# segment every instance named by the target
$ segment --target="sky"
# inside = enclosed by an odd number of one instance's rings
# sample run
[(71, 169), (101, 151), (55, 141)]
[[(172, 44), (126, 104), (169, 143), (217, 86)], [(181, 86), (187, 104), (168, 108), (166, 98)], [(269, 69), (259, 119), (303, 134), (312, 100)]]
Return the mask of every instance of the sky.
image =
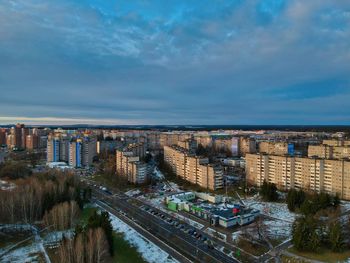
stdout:
[(146, 1), (116, 0), (0, 0), (0, 124), (20, 122), (35, 124), (69, 124), (78, 123), (101, 124), (228, 124), (333, 124), (350, 125), (350, 0), (160, 0)]

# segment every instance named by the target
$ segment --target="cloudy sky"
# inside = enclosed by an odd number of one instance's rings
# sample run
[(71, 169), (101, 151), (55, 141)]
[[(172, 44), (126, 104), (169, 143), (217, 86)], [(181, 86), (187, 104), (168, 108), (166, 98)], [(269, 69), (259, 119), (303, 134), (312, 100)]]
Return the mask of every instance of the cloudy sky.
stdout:
[(159, 124), (350, 124), (350, 0), (155, 0), (151, 1), (111, 0), (0, 0), (0, 123), (10, 123), (18, 121), (34, 123)]

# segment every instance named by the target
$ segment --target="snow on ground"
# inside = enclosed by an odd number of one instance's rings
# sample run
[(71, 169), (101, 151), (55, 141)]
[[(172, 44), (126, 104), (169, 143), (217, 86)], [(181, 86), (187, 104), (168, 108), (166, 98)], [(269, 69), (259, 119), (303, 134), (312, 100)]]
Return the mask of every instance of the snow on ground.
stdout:
[(74, 233), (74, 231), (73, 229), (71, 230), (57, 231), (49, 232), (43, 239), (44, 245), (46, 246), (53, 247), (57, 246), (60, 241), (62, 240), (63, 236), (67, 237), (68, 238), (72, 238)]
[(29, 224), (1, 224), (0, 227), (0, 231), (5, 231), (3, 232), (10, 231), (16, 231), (20, 232), (25, 231), (31, 231), (33, 230), (31, 225)]
[(27, 246), (12, 250), (12, 251), (5, 255), (0, 259), (1, 262), (8, 263), (18, 263), (37, 262), (38, 254), (39, 253), (41, 252), (41, 248), (39, 244), (37, 243), (33, 243)]
[(168, 254), (162, 250), (157, 246), (153, 243), (145, 238), (132, 228), (122, 221), (117, 217), (109, 213), (111, 220), (112, 225), (114, 230), (124, 234), (124, 238), (132, 245), (136, 247), (137, 250), (147, 262), (154, 263), (162, 262), (169, 263), (178, 263), (178, 261), (174, 259)]
[(263, 221), (263, 225), (265, 226), (265, 230), (269, 238), (285, 238), (290, 237), (292, 228), (292, 223), (288, 223), (284, 221), (279, 220), (275, 220), (271, 219), (270, 221), (269, 219)]
[(350, 202), (348, 201), (341, 201), (341, 209), (342, 213), (345, 213), (350, 211)]
[(233, 242), (238, 241), (239, 238), (242, 233), (241, 231), (235, 231), (237, 232), (233, 232), (232, 235), (232, 240)]
[(157, 178), (161, 179), (164, 179), (165, 177), (164, 176), (156, 166), (154, 170), (154, 174)]
[(277, 220), (285, 221), (286, 222), (293, 223), (295, 218), (295, 213), (290, 212), (288, 209), (287, 204), (283, 203), (266, 202), (260, 201), (257, 200), (252, 198), (248, 198), (243, 200), (245, 204), (249, 207), (254, 208), (260, 210), (260, 213), (264, 215), (268, 216)]
[(13, 182), (9, 182), (2, 180), (0, 180), (0, 190), (6, 191), (10, 191), (16, 188), (16, 184), (12, 183)]
[(125, 192), (126, 195), (130, 197), (133, 197), (141, 193), (141, 191), (137, 189), (135, 190), (131, 190), (127, 192)]

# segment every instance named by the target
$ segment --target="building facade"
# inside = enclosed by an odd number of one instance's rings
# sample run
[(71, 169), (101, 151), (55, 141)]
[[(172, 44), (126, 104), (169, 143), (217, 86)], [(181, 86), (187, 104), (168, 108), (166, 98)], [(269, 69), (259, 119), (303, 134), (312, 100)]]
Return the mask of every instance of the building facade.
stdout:
[(223, 171), (221, 166), (213, 165), (209, 164), (208, 158), (204, 158), (199, 156), (191, 155), (186, 149), (176, 146), (164, 146), (164, 160), (171, 168), (175, 174), (185, 180), (198, 185), (206, 189), (215, 190), (223, 188)]
[(147, 182), (149, 178), (149, 172), (148, 165), (144, 162), (140, 160), (145, 156), (145, 146), (142, 142), (138, 144), (131, 144), (121, 149), (116, 150), (116, 170), (117, 176), (125, 177), (128, 182), (135, 184), (143, 184)]
[(333, 160), (314, 158), (306, 158), (260, 154), (246, 154), (246, 174), (247, 182), (254, 185), (261, 186), (264, 181), (274, 183), (280, 189), (288, 190), (292, 188), (301, 189), (308, 191), (323, 192), (331, 194), (338, 194), (343, 199), (350, 200), (350, 161), (342, 160)]

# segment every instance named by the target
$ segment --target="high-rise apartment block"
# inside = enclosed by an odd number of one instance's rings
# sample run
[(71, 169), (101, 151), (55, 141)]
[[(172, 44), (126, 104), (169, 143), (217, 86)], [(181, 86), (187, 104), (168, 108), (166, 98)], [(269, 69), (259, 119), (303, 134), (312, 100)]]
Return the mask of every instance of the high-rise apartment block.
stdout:
[(178, 141), (177, 145), (180, 147), (185, 149), (191, 153), (195, 153), (195, 152), (197, 148), (197, 141), (193, 139), (189, 139), (182, 141)]
[(332, 146), (324, 144), (322, 145), (309, 145), (308, 150), (308, 157), (315, 157), (329, 159), (350, 159), (350, 146)]
[(6, 143), (6, 136), (7, 134), (6, 129), (2, 128), (0, 128), (0, 146), (5, 145)]
[(38, 147), (38, 136), (35, 134), (29, 134), (31, 135), (27, 135), (25, 141), (26, 141), (25, 146), (26, 144), (26, 149), (31, 150), (37, 149)]
[(87, 167), (93, 164), (93, 159), (97, 154), (97, 145), (96, 138), (92, 136), (68, 136), (65, 134), (60, 134), (56, 135), (49, 135), (47, 142), (47, 162), (66, 162), (72, 167), (78, 168), (83, 167)]
[(323, 140), (322, 144), (324, 145), (333, 146), (350, 146), (350, 140), (344, 140), (342, 139), (336, 140), (332, 139), (334, 140)]
[(76, 168), (81, 168), (82, 166), (82, 140), (80, 139), (71, 139), (73, 140), (69, 142), (69, 160), (68, 162), (69, 166)]
[(121, 176), (127, 178), (128, 182), (136, 184), (142, 184), (147, 182), (149, 176), (148, 165), (144, 162), (140, 160), (145, 156), (145, 146), (142, 142), (138, 144), (132, 144), (122, 149), (116, 151), (116, 170), (117, 176)]
[(275, 155), (289, 155), (287, 154), (293, 155), (294, 151), (294, 145), (290, 143), (286, 142), (281, 142), (267, 141), (263, 141), (259, 143), (259, 152), (262, 153), (270, 154)]
[(221, 167), (216, 165), (209, 164), (208, 158), (201, 157), (190, 154), (186, 149), (176, 146), (164, 146), (164, 161), (171, 167), (175, 174), (185, 180), (198, 185), (206, 189), (215, 190), (223, 188), (223, 171)]
[(50, 138), (52, 137), (50, 137), (47, 142), (47, 162), (59, 162), (60, 160), (60, 139), (56, 137)]
[(244, 156), (249, 153), (256, 153), (256, 141), (253, 139), (249, 137), (240, 137), (239, 146), (239, 152), (241, 156)]
[(261, 186), (264, 181), (274, 183), (278, 188), (287, 190), (292, 188), (303, 189), (308, 191), (325, 192), (332, 194), (338, 194), (343, 199), (350, 200), (350, 161), (340, 160), (334, 160), (314, 158), (304, 158), (285, 156), (281, 156), (261, 154), (246, 154), (246, 174), (247, 182), (254, 185)]

